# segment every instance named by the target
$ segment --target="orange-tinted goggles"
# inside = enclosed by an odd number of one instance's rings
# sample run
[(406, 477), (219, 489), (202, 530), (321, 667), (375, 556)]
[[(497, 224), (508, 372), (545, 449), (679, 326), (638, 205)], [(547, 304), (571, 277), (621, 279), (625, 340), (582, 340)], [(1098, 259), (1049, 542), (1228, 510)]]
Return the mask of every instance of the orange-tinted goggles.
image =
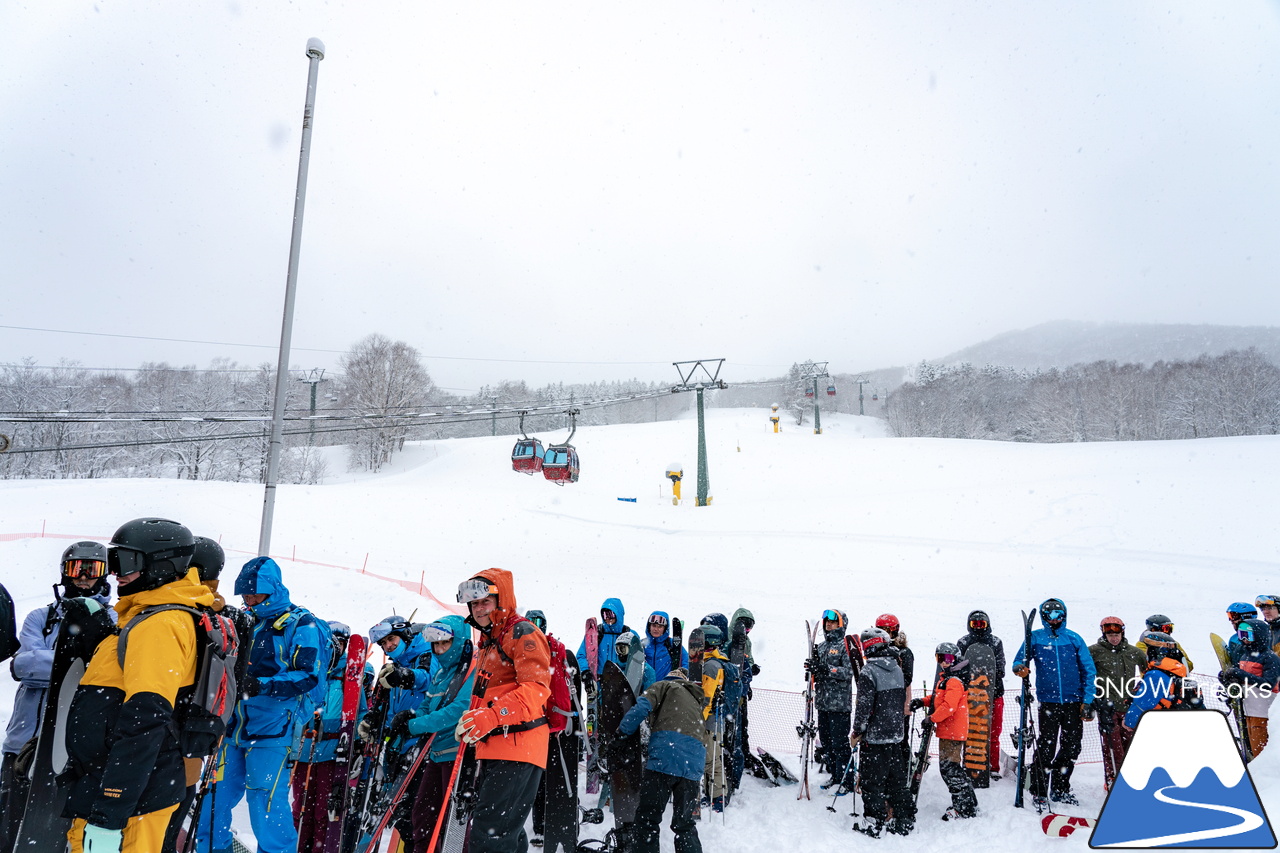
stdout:
[(72, 559), (63, 563), (62, 571), (64, 576), (75, 578), (104, 578), (107, 574), (107, 562), (99, 560)]

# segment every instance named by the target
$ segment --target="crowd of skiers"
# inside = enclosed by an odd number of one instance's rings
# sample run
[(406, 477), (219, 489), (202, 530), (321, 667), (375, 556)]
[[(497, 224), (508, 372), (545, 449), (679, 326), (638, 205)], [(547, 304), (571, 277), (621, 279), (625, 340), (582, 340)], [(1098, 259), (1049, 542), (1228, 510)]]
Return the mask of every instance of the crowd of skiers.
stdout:
[[(758, 668), (751, 651), (752, 612), (710, 613), (685, 638), (681, 622), (654, 610), (640, 632), (628, 627), (622, 601), (606, 598), (574, 655), (551, 633), (543, 611), (519, 611), (511, 572), (488, 568), (461, 582), (456, 599), (468, 612), (418, 624), (392, 614), (362, 634), (293, 603), (278, 564), (264, 556), (245, 562), (233, 582), (243, 608), (228, 604), (218, 589), (225, 556), (218, 544), (173, 521), (148, 517), (123, 524), (109, 543), (77, 542), (64, 551), (54, 603), (28, 614), (17, 637), (0, 639), (19, 687), (2, 750), (0, 853), (54, 826), (75, 852), (233, 850), (231, 811), (244, 799), (261, 853), (362, 851), (390, 823), (406, 852), (454, 849), (456, 828), (472, 852), (527, 850), (525, 823), (532, 812), (535, 845), (577, 850), (579, 821), (600, 822), (608, 808), (615, 824), (600, 849), (655, 853), (668, 803), (677, 852), (701, 851), (697, 821), (729, 806), (746, 770), (777, 783), (787, 769), (749, 744), (748, 702)], [(863, 797), (863, 817), (854, 828), (871, 837), (912, 832), (922, 763), (913, 753), (911, 716), (922, 708), (938, 744), (939, 770), (953, 801), (942, 819), (962, 820), (978, 813), (974, 785), (999, 776), (1007, 656), (986, 612), (974, 610), (959, 640), (936, 645), (931, 687), (915, 694), (916, 660), (897, 617), (887, 613), (853, 637), (843, 611), (826, 609), (804, 664), (828, 788)], [(1040, 627), (1016, 626), (1024, 639), (1010, 663), (1022, 697), (1037, 699), (1036, 737), (1026, 774), (1035, 804), (1074, 803), (1071, 780), (1086, 722), (1097, 718), (1109, 788), (1143, 712), (1203, 705), (1171, 619), (1153, 614), (1137, 642), (1129, 644), (1122, 619), (1107, 616), (1092, 647), (1067, 626), (1067, 605), (1052, 597), (1038, 607)], [(1232, 628), (1219, 678), (1237, 710), (1242, 743), (1251, 757), (1266, 747), (1268, 708), (1279, 683), (1280, 598), (1268, 595), (1227, 608)], [(977, 769), (969, 760), (969, 689), (977, 672), (989, 694), (987, 748)], [(38, 734), (61, 719), (70, 763), (56, 780), (40, 789)], [(73, 690), (60, 690), (55, 665), (65, 646), (86, 664)], [(584, 757), (591, 804), (579, 805), (579, 763)], [(380, 668), (370, 666), (366, 638), (386, 655)], [(118, 601), (111, 607), (108, 576), (115, 576)]]

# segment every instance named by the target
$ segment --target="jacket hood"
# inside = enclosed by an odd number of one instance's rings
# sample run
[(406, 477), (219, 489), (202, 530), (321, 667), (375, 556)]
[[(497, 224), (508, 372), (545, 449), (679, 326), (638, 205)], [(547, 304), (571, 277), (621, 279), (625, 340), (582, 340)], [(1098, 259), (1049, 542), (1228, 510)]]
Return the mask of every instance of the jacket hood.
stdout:
[(118, 622), (122, 626), (146, 607), (164, 604), (178, 604), (190, 607), (198, 605), (211, 607), (215, 597), (199, 579), (197, 570), (191, 569), (185, 577), (156, 588), (121, 597), (114, 607), (119, 617)]
[[(1048, 630), (1065, 630), (1067, 627), (1068, 613), (1068, 609), (1064, 602), (1060, 599), (1055, 598), (1045, 599), (1037, 609), (1042, 627)], [(1049, 625), (1043, 614), (1045, 606), (1052, 602), (1061, 606), (1064, 614), (1062, 625), (1055, 628)]]
[(726, 646), (731, 642), (731, 635), (729, 629), (729, 623), (727, 617), (721, 613), (712, 613), (704, 617), (701, 624), (714, 624), (721, 630), (723, 637), (723, 641)]
[[(991, 634), (990, 619), (989, 615), (983, 610), (974, 610), (969, 613), (966, 622), (966, 627), (969, 633), (976, 637), (984, 637)], [(976, 618), (988, 621), (987, 628), (975, 630), (970, 627), (970, 623)]]
[(665, 641), (670, 635), (670, 618), (667, 612), (663, 611), (653, 611), (650, 615), (650, 620), (654, 616), (660, 616), (665, 620), (666, 626), (663, 630), (662, 634), (655, 638), (648, 632), (649, 624), (646, 619), (645, 631), (641, 638), (642, 642), (651, 641)]
[(1271, 646), (1271, 630), (1267, 622), (1259, 618), (1242, 619), (1241, 625), (1247, 624), (1252, 626), (1254, 633), (1254, 642), (1244, 644), (1247, 649), (1252, 650), (1258, 650), (1269, 649)]
[(743, 619), (749, 620), (754, 625), (755, 619), (751, 611), (745, 608), (739, 608), (734, 613), (729, 624), (729, 636), (733, 637), (741, 624)]
[[(843, 639), (846, 634), (848, 619), (847, 615), (842, 611), (837, 610), (835, 611), (840, 617), (840, 623), (837, 628), (830, 630), (824, 630), (824, 637), (827, 642), (838, 642)], [(735, 620), (738, 615), (735, 614)]]
[(625, 611), (621, 600), (617, 598), (608, 598), (602, 604), (600, 609), (609, 611), (615, 614), (616, 618), (616, 623), (612, 626), (605, 624), (602, 618), (599, 623), (603, 629), (605, 634), (618, 634), (622, 631), (625, 624)]
[(447, 672), (455, 672), (460, 664), (464, 648), (471, 636), (471, 630), (462, 616), (454, 615), (447, 615), (432, 624), (445, 627), (453, 633), (454, 639), (449, 648), (443, 655), (437, 655), (436, 659), (443, 670)]
[[(510, 571), (495, 567), (485, 569), (471, 576), (473, 578), (482, 578), (497, 587), (498, 604), (491, 616), (491, 624), (495, 626), (503, 626), (509, 617), (519, 612), (514, 591), (513, 577)], [(465, 620), (466, 624), (481, 629), (469, 614)]]
[(260, 604), (247, 608), (260, 620), (270, 619), (284, 612), (292, 606), (289, 590), (283, 584), (281, 568), (270, 557), (257, 557), (245, 563), (237, 577), (235, 585), (235, 595), (265, 594), (269, 597)]

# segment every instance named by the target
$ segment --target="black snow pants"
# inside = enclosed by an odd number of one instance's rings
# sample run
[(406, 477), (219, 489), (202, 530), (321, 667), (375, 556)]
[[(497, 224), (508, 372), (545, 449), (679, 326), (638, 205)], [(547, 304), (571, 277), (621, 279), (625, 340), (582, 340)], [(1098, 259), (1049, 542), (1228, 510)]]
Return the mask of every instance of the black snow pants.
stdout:
[(668, 800), (674, 800), (671, 828), (675, 834), (675, 853), (701, 853), (702, 849), (697, 830), (697, 822), (693, 815), (700, 791), (701, 779), (687, 779), (646, 769), (640, 786), (640, 797), (632, 839), (631, 853), (658, 853), (660, 826)]
[(543, 770), (535, 765), (516, 761), (488, 759), (480, 762), (476, 801), (469, 837), (469, 853), (528, 853), (528, 839), (524, 829), (524, 824), (532, 809)]
[(859, 744), (859, 775), (864, 807), (864, 813), (867, 818), (885, 821), (889, 819), (889, 810), (892, 809), (894, 821), (904, 834), (914, 826), (916, 809), (909, 790), (907, 769), (903, 757), (903, 750), (900, 742), (885, 744), (869, 744), (864, 741)]
[(1043, 797), (1063, 794), (1071, 792), (1070, 781), (1076, 759), (1081, 751), (1083, 731), (1080, 702), (1062, 703), (1040, 703), (1038, 711), (1038, 723), (1039, 729), (1032, 768), (1031, 789), (1033, 796)]

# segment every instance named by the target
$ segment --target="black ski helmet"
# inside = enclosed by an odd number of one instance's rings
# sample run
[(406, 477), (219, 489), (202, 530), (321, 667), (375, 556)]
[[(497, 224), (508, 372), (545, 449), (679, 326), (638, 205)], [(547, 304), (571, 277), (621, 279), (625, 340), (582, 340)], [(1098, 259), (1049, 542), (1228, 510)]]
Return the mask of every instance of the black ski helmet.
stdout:
[(879, 627), (871, 627), (861, 632), (860, 643), (865, 654), (872, 656), (885, 653), (890, 647), (891, 637), (887, 631)]
[(990, 619), (987, 613), (982, 610), (974, 610), (968, 615), (967, 622), (967, 627), (970, 633), (981, 635), (989, 634), (991, 630)]
[(225, 563), (225, 553), (218, 542), (203, 536), (197, 536), (194, 540), (194, 552), (189, 565), (198, 569), (200, 581), (218, 580)]
[(157, 588), (182, 578), (186, 573), (195, 549), (195, 540), (190, 530), (178, 522), (159, 518), (139, 518), (126, 523), (115, 532), (107, 548), (109, 572), (118, 576), (140, 572), (139, 578), (118, 587), (119, 595), (126, 595)]
[(542, 610), (535, 610), (526, 611), (526, 618), (545, 634), (547, 627), (547, 622), (545, 614)]
[(1173, 620), (1162, 614), (1157, 613), (1146, 618), (1146, 627), (1149, 632), (1164, 633), (1171, 634), (1173, 631)]
[(1178, 661), (1183, 661), (1183, 656), (1172, 636), (1165, 632), (1159, 631), (1148, 631), (1143, 634), (1141, 641), (1145, 647), (1148, 663), (1153, 664), (1157, 663), (1166, 657), (1170, 657)]
[[(98, 542), (86, 540), (72, 544), (64, 550), (60, 563), (61, 583), (68, 598), (99, 595), (109, 595), (110, 589), (106, 579), (108, 554), (106, 546)], [(73, 579), (82, 576), (97, 578), (95, 584), (87, 591), (73, 584)]]
[(703, 634), (703, 644), (705, 649), (719, 649), (722, 647), (724, 638), (723, 633), (719, 627), (713, 624), (705, 624), (702, 626)]
[(327, 624), (330, 630), (331, 654), (330, 669), (334, 669), (341, 663), (345, 663), (347, 647), (351, 634), (350, 626), (337, 620), (329, 620)]

